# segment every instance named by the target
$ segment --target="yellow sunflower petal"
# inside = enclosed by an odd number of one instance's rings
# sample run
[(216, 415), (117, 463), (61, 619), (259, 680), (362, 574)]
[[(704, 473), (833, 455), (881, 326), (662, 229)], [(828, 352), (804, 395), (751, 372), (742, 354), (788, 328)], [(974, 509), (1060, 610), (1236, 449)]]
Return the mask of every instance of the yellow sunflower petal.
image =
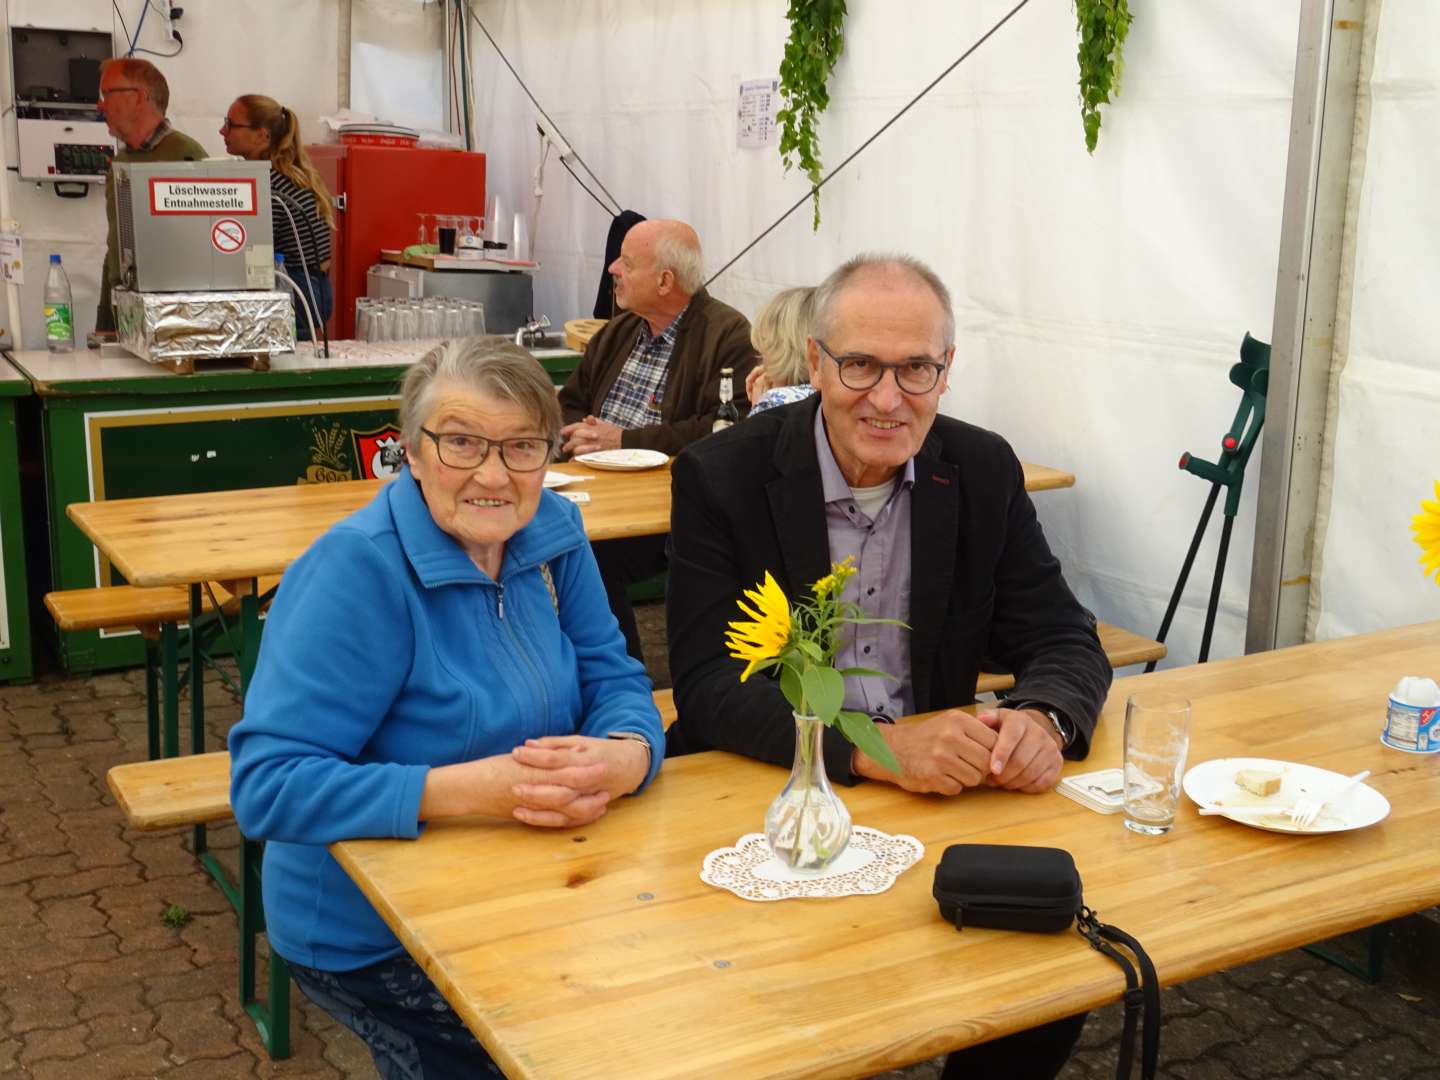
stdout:
[(760, 666), (782, 653), (790, 640), (791, 624), (789, 602), (769, 571), (756, 589), (744, 590), (744, 599), (737, 600), (737, 606), (750, 621), (739, 620), (729, 623), (726, 643), (731, 657), (749, 662), (741, 677), (742, 683)]
[(745, 670), (741, 673), (740, 680), (743, 684), (769, 657), (756, 657), (750, 661)]
[(1440, 585), (1440, 479), (1433, 483), (1437, 500), (1422, 499), (1420, 512), (1411, 519), (1410, 526), (1414, 540), (1421, 549), (1420, 561), (1423, 577), (1435, 576), (1436, 582)]

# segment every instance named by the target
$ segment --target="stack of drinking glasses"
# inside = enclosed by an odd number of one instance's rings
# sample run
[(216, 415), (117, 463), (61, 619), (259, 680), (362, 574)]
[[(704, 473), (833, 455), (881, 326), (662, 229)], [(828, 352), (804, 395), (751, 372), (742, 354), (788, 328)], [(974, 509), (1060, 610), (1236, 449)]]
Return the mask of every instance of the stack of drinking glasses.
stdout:
[(359, 340), (376, 342), (455, 338), (482, 335), (486, 332), (483, 303), (475, 300), (447, 297), (400, 298), (361, 297), (356, 299), (355, 338)]

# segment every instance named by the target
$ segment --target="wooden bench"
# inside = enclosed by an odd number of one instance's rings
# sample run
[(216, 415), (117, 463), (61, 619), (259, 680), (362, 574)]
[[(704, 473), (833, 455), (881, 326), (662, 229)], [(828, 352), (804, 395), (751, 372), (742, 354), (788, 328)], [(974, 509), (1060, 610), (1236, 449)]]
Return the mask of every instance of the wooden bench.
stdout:
[[(161, 757), (160, 684), (162, 680), (167, 690), (163, 750), (166, 757), (178, 754), (178, 695), (168, 692), (177, 688), (179, 655), (178, 626), (190, 617), (190, 591), (188, 586), (141, 587), (118, 585), (50, 592), (43, 601), (61, 632), (137, 629), (145, 641), (146, 692), (149, 758)], [(212, 597), (222, 613), (231, 617), (239, 612), (240, 594), (214, 583), (201, 596)], [(272, 576), (260, 579), (256, 588), (262, 596), (274, 588), (280, 577)]]
[[(44, 598), (45, 605), (61, 631), (107, 630), (136, 629), (148, 637), (154, 637), (163, 624), (183, 621), (189, 618), (189, 589), (185, 586), (137, 587), (128, 584), (50, 592)], [(239, 596), (221, 585), (211, 584), (216, 600), (227, 615), (238, 612)], [(279, 580), (279, 575), (259, 578), (258, 590), (262, 595), (275, 587)]]
[[(1100, 643), (1113, 668), (1117, 668), (1164, 658), (1167, 652), (1166, 645), (1113, 625), (1101, 622), (1096, 625)], [(976, 693), (1005, 691), (1015, 685), (1013, 674), (981, 672), (977, 680)]]
[(157, 638), (161, 624), (184, 621), (189, 615), (189, 589), (183, 586), (173, 586), (144, 588), (126, 585), (77, 589), (47, 593), (43, 601), (59, 629), (67, 632), (102, 629), (137, 629), (148, 638)]

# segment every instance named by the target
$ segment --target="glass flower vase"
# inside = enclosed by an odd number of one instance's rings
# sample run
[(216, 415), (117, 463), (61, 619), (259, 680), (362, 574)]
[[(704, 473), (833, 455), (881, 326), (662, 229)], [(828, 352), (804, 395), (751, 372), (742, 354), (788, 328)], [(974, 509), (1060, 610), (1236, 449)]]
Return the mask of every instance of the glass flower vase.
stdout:
[(773, 854), (784, 864), (794, 869), (816, 871), (826, 869), (845, 849), (851, 836), (851, 817), (844, 804), (831, 787), (826, 772), (822, 748), (824, 725), (817, 717), (794, 714), (796, 732), (794, 762), (786, 785), (767, 810), (765, 822), (766, 839)]

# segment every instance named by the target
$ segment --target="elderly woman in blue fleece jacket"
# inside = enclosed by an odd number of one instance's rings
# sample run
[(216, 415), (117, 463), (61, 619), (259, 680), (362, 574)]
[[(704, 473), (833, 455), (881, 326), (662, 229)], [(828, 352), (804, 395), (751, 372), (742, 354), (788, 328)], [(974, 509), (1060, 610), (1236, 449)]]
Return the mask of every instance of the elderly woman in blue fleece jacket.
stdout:
[(477, 339), (444, 344), (413, 365), (404, 382), (400, 414), (407, 464), (368, 506), (330, 529), (288, 570), (273, 604), (242, 720), (231, 733), (232, 801), (239, 826), (251, 838), (267, 840), (262, 881), (269, 940), (305, 994), (366, 1040), (382, 1077), (500, 1075), (494, 1064), (325, 847), (335, 841), (363, 837), (415, 838), (429, 818), (488, 814), (538, 827), (578, 827), (600, 818), (612, 798), (641, 790), (655, 775), (663, 757), (663, 732), (643, 668), (628, 656), (574, 505), (543, 490), (543, 478), (561, 423), (549, 378), (529, 354), (509, 343)]

